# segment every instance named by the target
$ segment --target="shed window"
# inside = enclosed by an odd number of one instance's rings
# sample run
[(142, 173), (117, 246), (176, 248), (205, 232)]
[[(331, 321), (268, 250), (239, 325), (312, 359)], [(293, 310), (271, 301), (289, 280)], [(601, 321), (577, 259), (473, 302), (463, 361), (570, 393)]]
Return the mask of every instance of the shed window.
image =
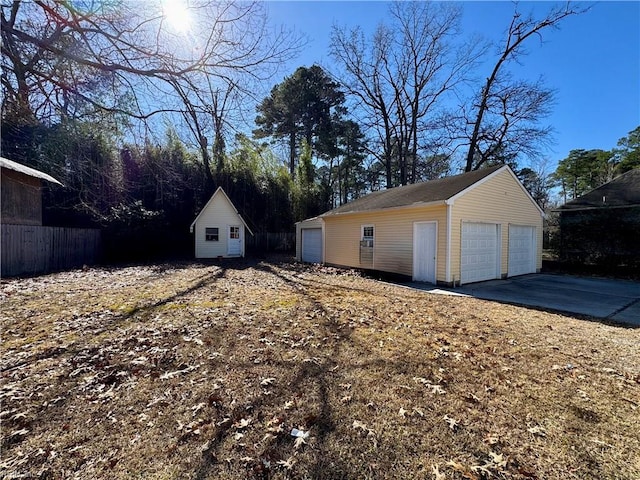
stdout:
[(219, 241), (219, 228), (217, 227), (206, 227), (205, 230), (205, 240), (208, 241), (215, 241), (215, 242)]
[(229, 238), (232, 239), (239, 239), (240, 237), (240, 228), (236, 226), (231, 226), (230, 229), (230, 233)]
[(374, 226), (372, 225), (363, 225), (362, 228), (362, 238), (361, 238), (363, 246), (372, 247), (374, 246)]

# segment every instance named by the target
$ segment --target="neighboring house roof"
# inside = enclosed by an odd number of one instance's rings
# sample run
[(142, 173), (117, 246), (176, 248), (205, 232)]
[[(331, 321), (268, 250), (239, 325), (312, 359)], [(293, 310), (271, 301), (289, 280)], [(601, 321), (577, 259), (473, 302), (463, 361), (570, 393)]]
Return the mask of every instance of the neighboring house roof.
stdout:
[(35, 169), (26, 166), (11, 160), (9, 160), (3, 157), (0, 157), (0, 167), (9, 169), (29, 176), (41, 179), (63, 186), (62, 183), (57, 180), (49, 175), (45, 173)]
[(190, 232), (193, 232), (195, 225), (200, 217), (203, 213), (213, 201), (215, 197), (219, 194), (223, 195), (224, 197), (229, 203), (242, 222), (245, 227), (253, 237), (254, 234), (238, 211), (233, 203), (221, 187), (219, 187), (214, 193), (209, 200), (201, 210), (190, 226)]
[(508, 166), (501, 165), (482, 169), (457, 175), (420, 183), (397, 187), (372, 193), (336, 208), (321, 215), (322, 217), (342, 214), (377, 210), (434, 203), (442, 203), (462, 194), (468, 189), (504, 169), (512, 173)]
[(576, 210), (582, 210), (600, 208), (635, 206), (640, 205), (640, 169), (633, 169), (619, 176), (607, 183), (573, 200), (558, 208), (559, 211)]

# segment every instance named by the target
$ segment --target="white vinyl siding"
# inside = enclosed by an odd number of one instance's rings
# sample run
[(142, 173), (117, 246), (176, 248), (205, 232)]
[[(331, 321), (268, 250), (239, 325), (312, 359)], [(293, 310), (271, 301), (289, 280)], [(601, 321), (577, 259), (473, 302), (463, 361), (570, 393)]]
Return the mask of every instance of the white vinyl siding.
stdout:
[[(440, 206), (392, 209), (385, 211), (357, 213), (324, 217), (325, 227), (324, 233), (325, 243), (325, 262), (329, 264), (362, 268), (359, 262), (360, 242), (362, 238), (362, 225), (375, 225), (374, 233), (375, 240), (373, 269), (377, 270), (396, 273), (413, 277), (413, 223), (423, 221), (438, 221), (440, 225), (446, 225), (446, 208), (444, 204)], [(439, 228), (437, 234), (437, 257), (444, 260), (437, 262), (437, 280), (444, 281), (445, 274), (446, 228)]]

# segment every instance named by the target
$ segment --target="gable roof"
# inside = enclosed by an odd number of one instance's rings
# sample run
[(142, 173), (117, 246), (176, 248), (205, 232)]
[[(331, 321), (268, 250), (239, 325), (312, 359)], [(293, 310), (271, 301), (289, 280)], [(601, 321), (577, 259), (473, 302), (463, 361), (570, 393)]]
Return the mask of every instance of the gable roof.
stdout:
[(200, 217), (213, 201), (215, 197), (219, 194), (221, 194), (231, 206), (240, 219), (242, 223), (252, 236), (254, 235), (252, 231), (238, 211), (233, 203), (221, 187), (218, 188), (211, 197), (201, 210), (194, 220), (190, 226), (190, 232), (193, 232), (194, 227)]
[(558, 208), (559, 211), (617, 207), (640, 205), (640, 167), (629, 171), (617, 177), (605, 184), (573, 200)]
[(334, 215), (377, 210), (438, 202), (444, 202), (462, 194), (468, 189), (479, 182), (504, 169), (510, 170), (508, 166), (501, 165), (477, 170), (457, 175), (420, 183), (397, 187), (372, 193), (336, 208), (321, 215), (322, 217)]
[(30, 167), (28, 167), (17, 162), (7, 159), (3, 157), (0, 157), (0, 167), (9, 169), (29, 176), (45, 180), (50, 182), (56, 184), (63, 186), (63, 184), (54, 178), (49, 175), (45, 173)]

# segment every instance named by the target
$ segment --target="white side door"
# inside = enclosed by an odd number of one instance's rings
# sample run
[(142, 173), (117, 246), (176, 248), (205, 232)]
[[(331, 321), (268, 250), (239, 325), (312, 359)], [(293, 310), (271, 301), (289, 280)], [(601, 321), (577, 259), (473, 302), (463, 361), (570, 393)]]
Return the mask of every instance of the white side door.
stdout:
[(413, 280), (423, 282), (436, 284), (436, 264), (437, 226), (437, 222), (415, 222), (414, 227), (413, 258)]
[(508, 277), (527, 274), (536, 272), (536, 226), (531, 226), (509, 225)]
[(228, 228), (228, 232), (227, 241), (228, 239), (227, 247), (227, 251), (228, 255), (233, 256), (239, 256), (242, 254), (242, 250), (241, 227), (238, 225), (229, 225)]

